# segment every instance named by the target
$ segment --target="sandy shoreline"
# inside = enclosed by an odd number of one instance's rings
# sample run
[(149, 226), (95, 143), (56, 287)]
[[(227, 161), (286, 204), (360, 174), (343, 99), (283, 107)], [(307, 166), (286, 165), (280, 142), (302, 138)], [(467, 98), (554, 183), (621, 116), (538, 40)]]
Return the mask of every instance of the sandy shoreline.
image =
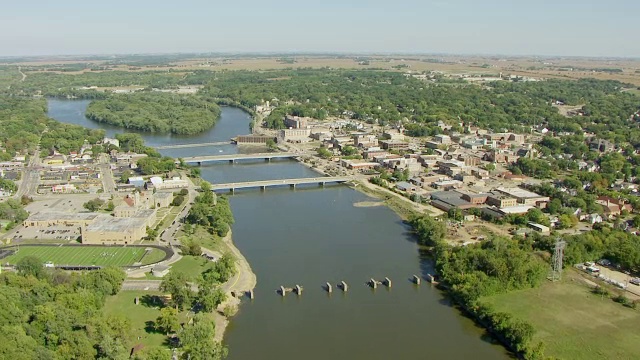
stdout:
[(222, 341), (227, 327), (229, 323), (229, 318), (223, 315), (222, 311), (228, 306), (234, 307), (238, 308), (241, 302), (239, 298), (233, 297), (230, 293), (241, 294), (254, 289), (257, 283), (257, 277), (253, 272), (248, 262), (241, 252), (237, 249), (232, 240), (232, 231), (230, 230), (226, 236), (221, 240), (229, 252), (233, 255), (236, 260), (236, 274), (226, 283), (222, 285), (222, 288), (227, 295), (227, 300), (218, 306), (218, 312), (214, 313), (216, 325), (215, 340)]

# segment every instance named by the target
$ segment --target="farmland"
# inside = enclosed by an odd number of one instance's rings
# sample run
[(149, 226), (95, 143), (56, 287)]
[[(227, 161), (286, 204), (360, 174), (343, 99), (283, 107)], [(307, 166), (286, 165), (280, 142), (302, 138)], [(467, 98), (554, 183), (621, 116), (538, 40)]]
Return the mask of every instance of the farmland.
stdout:
[(27, 256), (34, 256), (40, 259), (44, 262), (51, 262), (56, 265), (111, 266), (130, 266), (139, 263), (142, 265), (158, 262), (164, 258), (165, 252), (156, 248), (151, 248), (137, 247), (117, 247), (95, 246), (19, 246), (5, 249), (14, 253), (0, 260), (4, 264), (9, 264), (14, 265), (21, 259)]

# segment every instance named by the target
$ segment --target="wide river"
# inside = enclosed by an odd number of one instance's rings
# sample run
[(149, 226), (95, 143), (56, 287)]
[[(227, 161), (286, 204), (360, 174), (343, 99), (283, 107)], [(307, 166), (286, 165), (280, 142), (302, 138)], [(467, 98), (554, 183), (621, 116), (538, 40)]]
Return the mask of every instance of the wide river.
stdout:
[[(493, 344), (482, 330), (460, 314), (439, 291), (425, 283), (417, 287), (408, 280), (414, 273), (423, 275), (431, 270), (431, 262), (421, 255), (407, 228), (396, 214), (385, 207), (357, 207), (353, 204), (373, 199), (344, 186), (329, 186), (323, 189), (316, 187), (240, 191), (229, 198), (236, 221), (233, 227), (234, 242), (248, 260), (257, 276), (256, 299), (244, 301), (237, 316), (232, 319), (224, 340), (229, 350), (229, 359), (450, 359), (506, 359), (510, 357), (501, 346)], [(255, 162), (213, 165), (201, 168), (203, 177), (211, 183), (319, 176), (313, 171), (293, 161), (276, 161), (271, 163)], [(161, 145), (223, 141), (237, 135), (248, 133), (249, 115), (239, 109), (224, 107), (221, 119), (212, 130), (192, 137), (142, 134), (148, 145)], [(49, 100), (49, 115), (57, 120), (95, 128), (104, 128), (109, 135), (121, 130), (90, 121), (83, 116), (88, 101)], [(234, 145), (162, 151), (165, 155), (182, 156), (237, 152)], [(275, 293), (278, 286), (292, 287), (298, 283), (305, 288), (301, 297), (292, 294), (282, 297)], [(375, 291), (364, 284), (371, 277), (378, 279), (391, 278), (393, 287), (389, 288), (382, 286)], [(349, 283), (349, 291), (343, 294), (335, 285), (341, 279)], [(321, 288), (327, 281), (334, 285), (333, 294), (329, 294)]]

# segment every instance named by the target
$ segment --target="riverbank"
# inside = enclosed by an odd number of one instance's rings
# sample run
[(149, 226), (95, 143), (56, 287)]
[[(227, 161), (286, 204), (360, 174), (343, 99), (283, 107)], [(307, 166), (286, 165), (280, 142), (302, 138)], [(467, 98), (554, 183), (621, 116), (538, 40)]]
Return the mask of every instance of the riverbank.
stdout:
[(246, 292), (251, 291), (257, 286), (257, 278), (255, 274), (252, 270), (247, 260), (235, 245), (232, 239), (232, 232), (230, 229), (228, 233), (221, 241), (227, 251), (232, 254), (236, 261), (236, 274), (227, 282), (222, 286), (223, 290), (227, 296), (226, 300), (218, 306), (218, 310), (214, 315), (216, 325), (215, 340), (222, 341), (227, 327), (229, 323), (229, 319), (239, 310), (239, 306), (241, 302), (241, 298), (232, 296), (232, 293), (242, 297)]
[(443, 213), (434, 207), (416, 203), (406, 198), (387, 189), (382, 188), (370, 183), (368, 180), (364, 179), (361, 181), (355, 182), (350, 187), (355, 190), (359, 191), (369, 196), (382, 200), (386, 206), (387, 206), (397, 214), (404, 220), (407, 220), (414, 215), (425, 214), (432, 216), (438, 216)]

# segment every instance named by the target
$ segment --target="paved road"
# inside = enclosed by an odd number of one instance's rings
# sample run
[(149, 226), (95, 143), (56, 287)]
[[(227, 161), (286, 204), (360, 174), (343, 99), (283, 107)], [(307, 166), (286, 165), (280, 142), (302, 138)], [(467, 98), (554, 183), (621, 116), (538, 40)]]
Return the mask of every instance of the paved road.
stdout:
[(16, 198), (21, 198), (23, 195), (32, 196), (37, 194), (37, 189), (40, 183), (40, 175), (39, 171), (40, 163), (40, 151), (36, 150), (30, 158), (29, 162), (26, 167), (23, 168), (22, 174), (22, 178), (19, 185), (19, 188), (15, 195)]
[(103, 188), (105, 193), (112, 194), (116, 194), (117, 191), (110, 164), (109, 159), (107, 154), (101, 154), (99, 160), (99, 166), (102, 178)]

